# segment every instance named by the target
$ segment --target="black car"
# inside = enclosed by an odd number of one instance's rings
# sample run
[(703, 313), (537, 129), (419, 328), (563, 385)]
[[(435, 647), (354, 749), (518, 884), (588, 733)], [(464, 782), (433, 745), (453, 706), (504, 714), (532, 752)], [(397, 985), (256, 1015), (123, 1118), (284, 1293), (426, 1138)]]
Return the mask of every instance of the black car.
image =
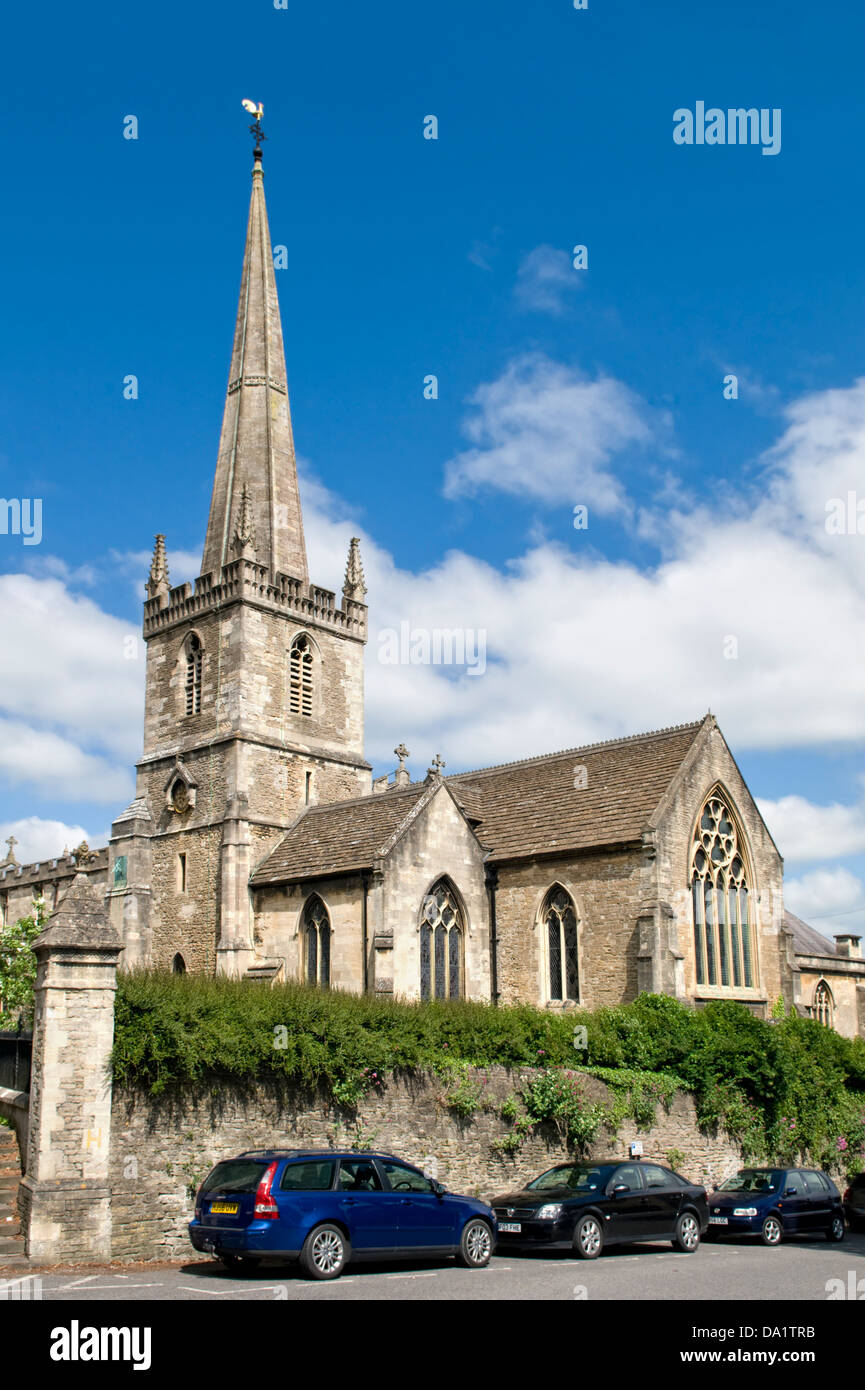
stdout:
[(696, 1251), (708, 1221), (706, 1189), (653, 1162), (607, 1160), (574, 1162), (558, 1165), (537, 1177), (521, 1191), (494, 1198), (490, 1203), (498, 1219), (498, 1254), (520, 1249), (565, 1249), (585, 1259), (597, 1258), (608, 1245), (646, 1241), (672, 1241), (676, 1248), (688, 1254)]
[(842, 1241), (845, 1235), (844, 1213), (840, 1193), (827, 1172), (801, 1168), (767, 1167), (744, 1168), (716, 1188), (709, 1199), (709, 1233), (713, 1236), (759, 1236), (767, 1246), (776, 1246), (785, 1235), (822, 1235), (832, 1241)]
[(844, 1210), (851, 1230), (865, 1228), (865, 1171), (855, 1176), (845, 1191), (843, 1199)]

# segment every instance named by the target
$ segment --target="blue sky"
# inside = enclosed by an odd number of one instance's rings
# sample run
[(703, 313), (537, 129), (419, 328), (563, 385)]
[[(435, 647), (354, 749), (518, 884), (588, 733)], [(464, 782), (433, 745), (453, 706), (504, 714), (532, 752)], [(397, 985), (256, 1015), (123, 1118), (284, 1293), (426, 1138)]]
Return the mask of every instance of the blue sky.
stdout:
[[(230, 350), (249, 188), (249, 138), (241, 97), (264, 101), (266, 186), (273, 243), (287, 246), (289, 266), (278, 273), (291, 399), (314, 578), (337, 588), (348, 535), (362, 535), (374, 632), (368, 661), (368, 751), (378, 771), (393, 765), (389, 750), (404, 737), (417, 774), (439, 750), (452, 770), (696, 718), (712, 706), (787, 858), (788, 903), (828, 932), (865, 925), (865, 731), (862, 537), (826, 535), (826, 502), (865, 484), (865, 263), (861, 254), (864, 14), (847, 5), (734, 0), (721, 8), (591, 0), (585, 12), (565, 0), (311, 6), (267, 0), (175, 6), (157, 0), (141, 10), (112, 5), (19, 7), (4, 20), (7, 196), (0, 210), (5, 276), (0, 496), (43, 499), (42, 544), (0, 535), (0, 637), (10, 670), (0, 692), (0, 828), (46, 855), (73, 829), (99, 840), (130, 793), (140, 738), (141, 664), (122, 652), (122, 636), (138, 631), (146, 555), (156, 531), (167, 532), (174, 582), (193, 575), (203, 539)], [(381, 667), (374, 630), (403, 620), (486, 631), (487, 675)], [(706, 106), (781, 108), (782, 152), (673, 144), (673, 110)], [(723, 375), (738, 375), (739, 399), (724, 400)], [(139, 377), (139, 399), (123, 400), (125, 374)], [(588, 270), (571, 267), (575, 244), (588, 246)], [(573, 507), (589, 505), (589, 528), (574, 530)], [(422, 139), (425, 115), (438, 116), (439, 139)], [(138, 117), (138, 140), (123, 139), (123, 117)], [(426, 374), (438, 376), (438, 400), (423, 399)]]

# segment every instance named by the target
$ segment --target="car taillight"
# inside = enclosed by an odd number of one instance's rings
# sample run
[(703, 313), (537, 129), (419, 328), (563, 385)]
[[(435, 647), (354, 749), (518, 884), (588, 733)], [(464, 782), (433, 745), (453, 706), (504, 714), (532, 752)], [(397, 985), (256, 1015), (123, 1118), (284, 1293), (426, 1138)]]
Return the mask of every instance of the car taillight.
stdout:
[(271, 1191), (272, 1182), (278, 1166), (278, 1162), (272, 1162), (264, 1173), (260, 1181), (255, 1194), (254, 1217), (261, 1219), (279, 1219), (279, 1210)]
[(850, 1202), (852, 1199), (852, 1188), (848, 1187), (844, 1193), (843, 1200), (846, 1202)]

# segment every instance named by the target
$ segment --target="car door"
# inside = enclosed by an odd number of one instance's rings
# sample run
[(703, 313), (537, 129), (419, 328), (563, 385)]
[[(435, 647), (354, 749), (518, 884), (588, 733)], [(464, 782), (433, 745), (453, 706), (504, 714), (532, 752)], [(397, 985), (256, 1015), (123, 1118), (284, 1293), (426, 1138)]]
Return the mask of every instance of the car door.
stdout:
[(371, 1159), (367, 1158), (340, 1159), (340, 1169), (333, 1197), (336, 1213), (342, 1217), (348, 1229), (353, 1250), (360, 1252), (380, 1251), (384, 1253), (392, 1252), (397, 1247), (398, 1200), (385, 1186)]
[(647, 1233), (659, 1239), (671, 1236), (675, 1230), (681, 1199), (681, 1185), (670, 1171), (658, 1165), (646, 1163), (640, 1166), (646, 1189), (645, 1204), (644, 1208)]
[(830, 1223), (831, 1201), (829, 1190), (820, 1174), (811, 1170), (803, 1170), (802, 1175), (804, 1180), (807, 1199), (804, 1230), (812, 1232), (826, 1232)]
[(630, 1163), (617, 1168), (608, 1182), (604, 1225), (608, 1238), (623, 1242), (644, 1238), (649, 1233), (646, 1203), (646, 1192), (639, 1164)]
[(780, 1211), (785, 1232), (799, 1234), (807, 1230), (807, 1220), (809, 1200), (803, 1173), (798, 1170), (789, 1170), (783, 1174), (781, 1192)]
[(452, 1248), (458, 1244), (459, 1236), (457, 1232), (458, 1214), (454, 1202), (436, 1194), (432, 1182), (419, 1170), (395, 1160), (378, 1159), (378, 1165), (384, 1175), (391, 1193), (397, 1202), (398, 1244), (401, 1249), (409, 1250)]

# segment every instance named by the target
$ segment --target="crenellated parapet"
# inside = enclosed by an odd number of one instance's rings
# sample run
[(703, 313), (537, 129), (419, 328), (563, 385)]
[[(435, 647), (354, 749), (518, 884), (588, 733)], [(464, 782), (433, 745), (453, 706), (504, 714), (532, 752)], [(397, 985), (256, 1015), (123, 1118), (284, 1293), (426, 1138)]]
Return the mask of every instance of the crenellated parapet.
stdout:
[(143, 630), (145, 639), (202, 615), (238, 602), (251, 603), (275, 612), (294, 614), (299, 621), (337, 632), (364, 642), (367, 636), (367, 605), (343, 595), (343, 607), (336, 607), (334, 592), (283, 574), (272, 575), (268, 568), (252, 560), (241, 557), (224, 566), (217, 576), (211, 573), (200, 576), (193, 585), (188, 582), (170, 589), (165, 598), (156, 597), (145, 601)]

